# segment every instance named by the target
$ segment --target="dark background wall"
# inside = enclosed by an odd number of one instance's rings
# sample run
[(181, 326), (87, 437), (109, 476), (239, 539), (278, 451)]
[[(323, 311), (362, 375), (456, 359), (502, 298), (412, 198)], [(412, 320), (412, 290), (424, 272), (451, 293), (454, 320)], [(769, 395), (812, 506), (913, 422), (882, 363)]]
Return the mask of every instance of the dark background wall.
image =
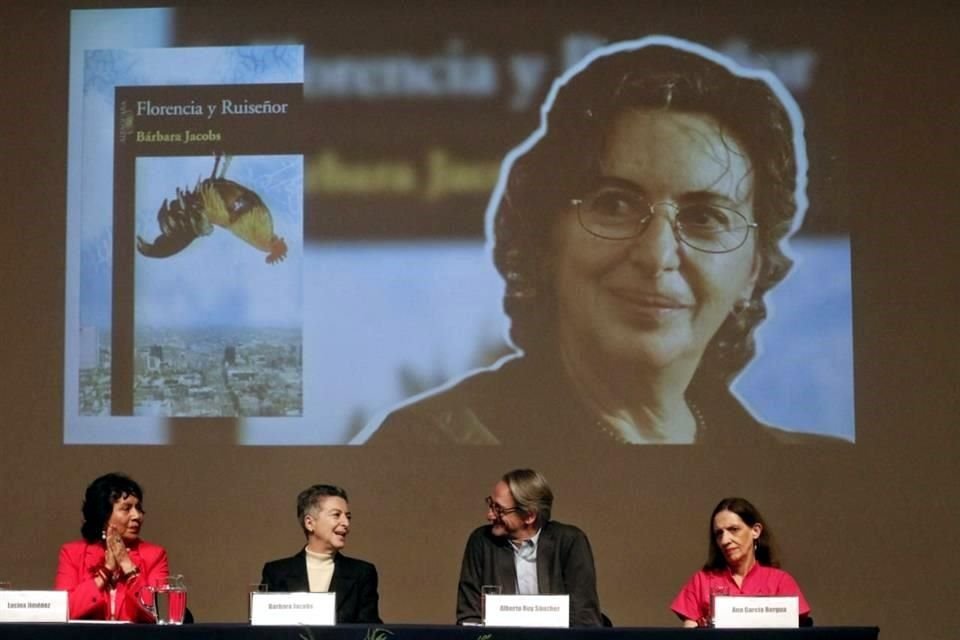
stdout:
[[(550, 442), (538, 451), (454, 449), (441, 452), (383, 451), (354, 447), (245, 448), (222, 444), (216, 432), (196, 434), (190, 443), (161, 447), (62, 445), (62, 403), (68, 12), (57, 3), (19, 2), (0, 8), (0, 299), (0, 577), (22, 588), (50, 588), (59, 544), (78, 535), (82, 490), (92, 478), (108, 470), (126, 470), (144, 484), (149, 517), (145, 536), (168, 547), (174, 571), (186, 574), (192, 608), (199, 620), (241, 620), (245, 615), (244, 593), (266, 559), (294, 553), (302, 541), (293, 513), (296, 491), (316, 481), (332, 481), (349, 487), (355, 519), (348, 552), (375, 562), (381, 573), (382, 615), (389, 622), (450, 622), (460, 558), (466, 534), (483, 519), (482, 500), (501, 472), (516, 466), (535, 466), (550, 478), (557, 494), (556, 519), (578, 524), (588, 532), (596, 553), (603, 607), (617, 625), (675, 625), (666, 607), (678, 588), (704, 558), (706, 514), (722, 495), (744, 494), (760, 505), (779, 535), (788, 569), (798, 578), (821, 624), (878, 624), (885, 638), (955, 638), (954, 608), (960, 598), (958, 553), (958, 372), (958, 165), (957, 10), (949, 3), (852, 3), (811, 18), (842, 34), (848, 64), (846, 98), (855, 114), (846, 130), (850, 152), (849, 194), (854, 266), (857, 445), (849, 449), (707, 450), (680, 447), (630, 449), (608, 460), (585, 457)], [(775, 25), (775, 9), (766, 9), (764, 19)], [(802, 13), (804, 2), (783, 6)]]

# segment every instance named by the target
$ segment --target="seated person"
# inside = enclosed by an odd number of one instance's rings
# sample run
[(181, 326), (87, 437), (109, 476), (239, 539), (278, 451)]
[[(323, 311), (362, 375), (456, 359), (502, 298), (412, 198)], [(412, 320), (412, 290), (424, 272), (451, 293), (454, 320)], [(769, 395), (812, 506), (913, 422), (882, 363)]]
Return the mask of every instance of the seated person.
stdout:
[(144, 518), (142, 489), (135, 481), (125, 475), (109, 473), (94, 480), (86, 489), (82, 510), (84, 521), (81, 528), (82, 539), (61, 546), (54, 589), (68, 591), (69, 619), (108, 620), (155, 623), (155, 616), (141, 605), (140, 593), (146, 586), (156, 584), (168, 576), (167, 552), (161, 547), (142, 540), (140, 536)]
[(744, 498), (724, 498), (715, 508), (710, 518), (708, 556), (703, 568), (695, 573), (683, 587), (672, 603), (671, 608), (683, 622), (683, 627), (705, 627), (711, 624), (711, 594), (723, 590), (730, 595), (757, 596), (799, 596), (800, 625), (805, 627), (811, 610), (798, 585), (791, 575), (779, 568), (780, 564), (775, 552), (772, 533), (757, 509)]
[(532, 469), (517, 469), (504, 475), (486, 499), (488, 524), (473, 531), (466, 544), (458, 587), (457, 624), (482, 623), (481, 585), (500, 585), (503, 594), (568, 594), (570, 598), (570, 626), (601, 626), (602, 620), (596, 586), (596, 576), (592, 552), (586, 535), (577, 527), (550, 520), (553, 494), (545, 478)]
[(338, 623), (381, 623), (378, 610), (378, 576), (374, 564), (345, 556), (341, 553), (350, 529), (351, 514), (346, 493), (341, 487), (320, 484), (309, 487), (300, 493), (297, 500), (297, 516), (307, 540), (306, 547), (294, 556), (265, 563), (261, 581), (270, 591), (291, 592), (303, 591), (318, 592), (334, 592), (336, 596), (336, 619)]

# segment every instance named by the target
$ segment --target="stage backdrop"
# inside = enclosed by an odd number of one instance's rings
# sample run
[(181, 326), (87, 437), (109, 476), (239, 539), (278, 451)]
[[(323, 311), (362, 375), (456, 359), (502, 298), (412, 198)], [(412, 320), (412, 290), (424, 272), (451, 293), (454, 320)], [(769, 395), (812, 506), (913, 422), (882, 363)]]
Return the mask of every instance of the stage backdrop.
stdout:
[[(763, 509), (820, 624), (880, 624), (885, 638), (948, 638), (959, 567), (950, 549), (957, 526), (957, 263), (951, 231), (958, 194), (954, 159), (957, 92), (941, 74), (953, 64), (957, 9), (812, 8), (803, 3), (689, 3), (492, 6), (474, 3), (413, 7), (287, 4), (72, 14), (58, 2), (5, 5), (1, 23), (4, 230), (1, 234), (4, 417), (0, 431), (0, 579), (28, 589), (51, 586), (59, 544), (78, 536), (83, 488), (103, 471), (127, 471), (145, 486), (146, 537), (168, 547), (173, 570), (185, 574), (197, 620), (243, 620), (244, 594), (266, 560), (295, 553), (302, 542), (293, 504), (298, 490), (319, 481), (347, 487), (355, 520), (346, 553), (376, 562), (381, 574), (382, 616), (389, 622), (450, 622), (464, 539), (483, 519), (483, 500), (501, 473), (519, 465), (540, 468), (555, 486), (555, 518), (582, 526), (595, 548), (602, 606), (617, 625), (672, 625), (668, 602), (705, 557), (708, 512), (720, 497), (743, 494)], [(760, 354), (732, 388), (758, 418), (795, 430), (831, 434), (847, 442), (841, 447), (602, 447), (571, 450), (556, 440), (534, 447), (359, 447), (388, 408), (510, 354), (499, 281), (488, 255), (485, 215), (505, 154), (533, 132), (552, 81), (598, 45), (655, 34), (708, 46), (745, 67), (773, 72), (795, 99), (803, 118), (808, 166), (807, 213), (789, 243), (796, 264), (759, 335)], [(272, 229), (265, 237), (219, 226), (171, 257), (148, 260), (135, 241), (158, 245), (157, 212), (219, 173), (263, 199)], [(159, 137), (130, 152), (118, 138), (130, 118), (190, 118), (190, 113), (124, 112), (140, 102), (163, 103), (152, 92), (157, 85), (177, 88), (176, 105), (220, 105), (211, 125), (183, 126), (183, 152), (163, 151)], [(213, 134), (231, 126), (226, 119), (277, 118), (276, 135), (255, 134), (243, 151), (219, 158)], [(205, 86), (203, 96), (182, 98), (189, 86)]]

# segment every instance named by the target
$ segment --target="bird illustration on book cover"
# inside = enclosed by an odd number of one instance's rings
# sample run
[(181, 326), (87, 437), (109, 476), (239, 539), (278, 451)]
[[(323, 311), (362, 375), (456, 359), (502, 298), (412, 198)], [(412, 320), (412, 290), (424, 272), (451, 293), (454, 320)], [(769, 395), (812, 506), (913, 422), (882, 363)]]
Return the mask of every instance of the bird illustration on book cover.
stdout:
[(160, 231), (152, 243), (137, 235), (137, 248), (140, 254), (152, 258), (167, 258), (180, 252), (199, 237), (211, 234), (215, 225), (227, 230), (256, 249), (268, 253), (264, 261), (270, 265), (283, 261), (287, 254), (286, 241), (275, 234), (270, 210), (255, 191), (226, 177), (232, 156), (216, 154), (210, 178), (199, 179), (193, 189), (176, 187), (174, 200), (164, 200), (158, 211), (157, 218)]

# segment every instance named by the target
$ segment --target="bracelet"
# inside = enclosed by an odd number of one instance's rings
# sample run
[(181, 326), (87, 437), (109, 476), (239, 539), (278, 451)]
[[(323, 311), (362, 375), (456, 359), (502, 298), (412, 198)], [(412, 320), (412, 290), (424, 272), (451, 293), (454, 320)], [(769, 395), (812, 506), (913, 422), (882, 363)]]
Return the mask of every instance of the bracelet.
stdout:
[(133, 579), (140, 574), (140, 570), (138, 566), (134, 565), (133, 569), (128, 572), (124, 572), (122, 575), (124, 581), (128, 582)]
[(112, 581), (111, 577), (103, 565), (97, 568), (95, 575), (101, 578), (104, 587), (112, 585)]

